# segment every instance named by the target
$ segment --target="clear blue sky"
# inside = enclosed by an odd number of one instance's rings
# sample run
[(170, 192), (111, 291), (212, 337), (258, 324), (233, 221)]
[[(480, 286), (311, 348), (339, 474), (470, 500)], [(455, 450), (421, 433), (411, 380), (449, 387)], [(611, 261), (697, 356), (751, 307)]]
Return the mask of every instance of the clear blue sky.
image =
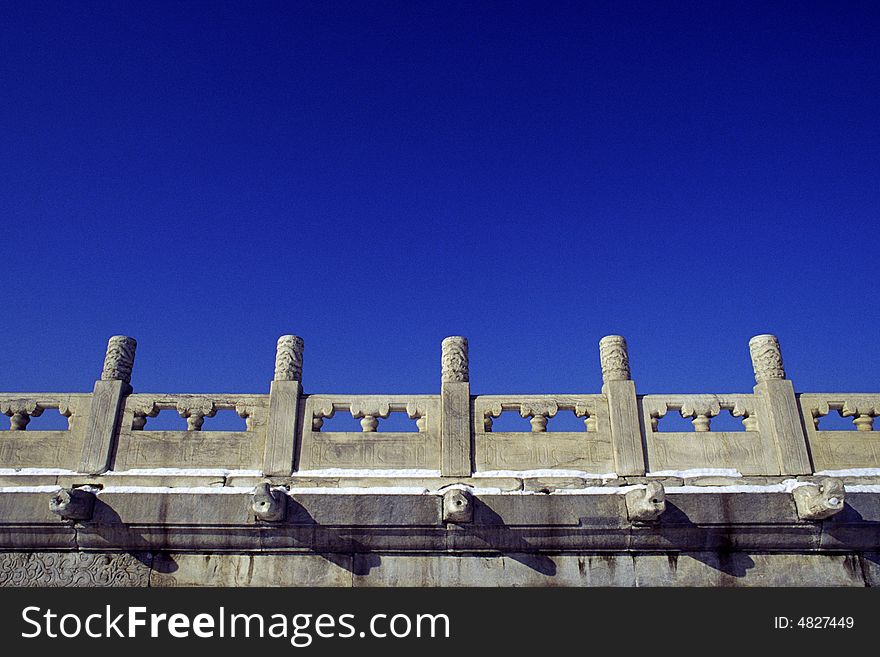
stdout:
[(286, 332), (304, 336), (307, 392), (433, 392), (439, 388), (439, 344), (444, 335), (463, 334), (470, 338), (472, 387), (476, 393), (593, 392), (600, 388), (597, 342), (606, 333), (627, 336), (639, 392), (749, 391), (753, 383), (746, 341), (757, 332), (779, 334), (789, 374), (798, 390), (880, 390), (880, 289), (878, 231), (880, 200), (880, 6), (876, 2), (770, 3), (438, 3), (334, 2), (237, 3), (3, 2), (0, 6), (0, 213), (3, 228), (0, 390), (89, 390), (100, 371), (107, 336), (121, 332), (139, 339), (134, 385), (139, 391), (266, 391), (272, 374), (275, 338)]

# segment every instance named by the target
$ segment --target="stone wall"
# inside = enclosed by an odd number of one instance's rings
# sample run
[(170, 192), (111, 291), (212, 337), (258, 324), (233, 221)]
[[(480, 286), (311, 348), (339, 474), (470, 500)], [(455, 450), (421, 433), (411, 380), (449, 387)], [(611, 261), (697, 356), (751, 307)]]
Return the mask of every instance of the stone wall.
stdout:
[[(777, 338), (762, 334), (749, 342), (756, 384), (749, 394), (636, 394), (625, 338), (609, 335), (598, 344), (603, 388), (588, 394), (471, 395), (467, 339), (453, 336), (442, 342), (439, 395), (310, 395), (303, 391), (303, 339), (282, 335), (276, 347), (275, 375), (267, 394), (136, 393), (131, 386), (137, 341), (121, 335), (110, 339), (101, 376), (91, 393), (0, 393), (0, 412), (9, 417), (9, 430), (0, 432), (0, 585), (378, 585), (686, 585), (787, 584), (872, 585), (877, 581), (877, 552), (880, 545), (880, 441), (874, 427), (880, 394), (796, 393), (786, 375)], [(28, 424), (50, 408), (67, 417), (67, 430), (32, 431)], [(225, 409), (245, 418), (243, 431), (211, 431), (211, 418)], [(153, 419), (164, 410), (186, 419), (186, 430), (154, 430)], [(530, 431), (498, 431), (497, 419), (507, 411), (527, 419)], [(330, 419), (346, 413), (359, 422), (361, 431), (331, 431)], [(395, 412), (411, 420), (413, 431), (383, 431), (383, 423)], [(821, 419), (835, 413), (852, 420), (852, 431), (826, 428)], [(582, 428), (554, 431), (554, 420), (564, 413), (579, 417)], [(689, 420), (692, 431), (667, 431), (663, 421), (673, 414)], [(717, 429), (720, 414), (738, 419), (740, 430)]]

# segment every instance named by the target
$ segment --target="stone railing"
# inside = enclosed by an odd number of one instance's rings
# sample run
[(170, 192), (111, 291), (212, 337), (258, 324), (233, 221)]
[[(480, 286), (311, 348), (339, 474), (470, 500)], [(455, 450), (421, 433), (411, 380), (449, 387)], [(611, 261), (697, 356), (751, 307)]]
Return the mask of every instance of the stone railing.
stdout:
[[(255, 476), (280, 478), (331, 470), (407, 472), (438, 477), (471, 477), (486, 473), (539, 471), (577, 472), (621, 477), (662, 476), (672, 472), (719, 469), (749, 476), (799, 476), (832, 471), (880, 469), (880, 439), (874, 421), (880, 411), (880, 394), (830, 393), (797, 393), (785, 375), (779, 343), (773, 335), (760, 335), (749, 342), (756, 383), (751, 394), (637, 394), (631, 377), (626, 341), (618, 335), (600, 340), (602, 391), (585, 394), (514, 395), (470, 395), (468, 340), (455, 336), (442, 341), (440, 395), (312, 395), (302, 392), (303, 340), (296, 335), (278, 339), (274, 377), (268, 394), (134, 394), (130, 384), (137, 342), (132, 337), (111, 337), (101, 376), (91, 393), (0, 393), (0, 412), (9, 417), (9, 430), (0, 434), (0, 469), (8, 474), (50, 469), (93, 476), (131, 472), (202, 470), (245, 471)], [(68, 419), (68, 430), (34, 431), (29, 419), (55, 408)], [(210, 418), (222, 410), (233, 411), (246, 421), (246, 431), (211, 431)], [(174, 412), (186, 420), (186, 430), (153, 430), (153, 419), (162, 411)], [(529, 420), (529, 431), (498, 431), (496, 419), (507, 410)], [(821, 429), (820, 418), (837, 413), (852, 420), (853, 431)], [(391, 413), (405, 414), (413, 423), (412, 431), (383, 431), (383, 425)], [(360, 422), (361, 431), (334, 431), (326, 420), (343, 413)], [(572, 413), (583, 421), (583, 429), (554, 431), (554, 419), (560, 413)], [(663, 431), (663, 422), (673, 414), (691, 420), (693, 431)], [(715, 430), (716, 417), (728, 413), (741, 421), (741, 430)]]

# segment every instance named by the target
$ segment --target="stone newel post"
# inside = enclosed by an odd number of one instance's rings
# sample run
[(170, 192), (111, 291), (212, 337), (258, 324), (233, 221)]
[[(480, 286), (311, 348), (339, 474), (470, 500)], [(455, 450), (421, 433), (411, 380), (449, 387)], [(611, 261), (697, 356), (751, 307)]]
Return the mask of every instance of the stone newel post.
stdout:
[(275, 381), (302, 381), (302, 373), (304, 342), (302, 338), (294, 335), (286, 335), (280, 337), (277, 342), (274, 378)]
[(117, 428), (125, 398), (132, 390), (130, 383), (137, 343), (134, 338), (126, 336), (114, 336), (109, 339), (100, 380), (95, 383), (88, 416), (80, 462), (80, 471), (90, 474), (101, 474), (109, 468), (117, 433)]
[(125, 336), (114, 336), (109, 339), (102, 373), (101, 380), (106, 381), (120, 380), (130, 384), (137, 343), (134, 338)]
[(756, 382), (761, 383), (766, 381), (786, 378), (779, 342), (776, 336), (768, 334), (754, 336), (749, 342), (749, 346)]
[(631, 378), (626, 340), (623, 336), (609, 335), (599, 341), (600, 357), (603, 379), (602, 391), (608, 399), (612, 443), (616, 473), (621, 476), (645, 475), (645, 458), (642, 445), (635, 385)]
[(812, 469), (792, 383), (786, 377), (779, 342), (775, 335), (763, 334), (754, 337), (748, 342), (756, 383), (754, 390), (757, 400), (763, 412), (759, 420), (759, 429), (774, 440), (777, 450), (777, 455), (781, 475), (802, 475), (811, 473)]
[(304, 343), (303, 339), (294, 335), (284, 335), (277, 340), (274, 376), (270, 389), (267, 437), (264, 458), (264, 474), (271, 476), (287, 476), (293, 472), (300, 399), (303, 390), (301, 385)]
[(470, 403), (468, 348), (467, 338), (460, 336), (451, 336), (443, 340), (441, 350), (441, 475), (446, 476), (468, 476), (472, 473), (471, 450), (472, 435)]
[(601, 366), (604, 384), (610, 381), (626, 381), (631, 379), (626, 339), (617, 335), (610, 335), (603, 338), (599, 341)]

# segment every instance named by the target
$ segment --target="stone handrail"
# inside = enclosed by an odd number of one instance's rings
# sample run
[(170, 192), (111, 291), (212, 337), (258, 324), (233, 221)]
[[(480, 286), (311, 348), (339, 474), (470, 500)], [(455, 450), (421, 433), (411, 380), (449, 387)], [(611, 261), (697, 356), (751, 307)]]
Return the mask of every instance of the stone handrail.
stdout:
[[(831, 471), (880, 469), (880, 436), (873, 421), (880, 412), (880, 394), (832, 393), (796, 393), (785, 372), (778, 340), (772, 335), (755, 336), (749, 343), (756, 384), (751, 394), (637, 394), (631, 375), (626, 341), (619, 335), (600, 340), (602, 391), (586, 394), (516, 395), (471, 395), (467, 339), (457, 336), (442, 341), (440, 395), (349, 395), (305, 394), (302, 387), (303, 339), (290, 335), (278, 339), (274, 375), (268, 394), (164, 394), (134, 393), (131, 386), (136, 340), (116, 335), (109, 342), (102, 374), (91, 393), (0, 393), (0, 412), (9, 417), (9, 431), (0, 433), (0, 469), (8, 472), (50, 468), (89, 475), (130, 471), (215, 469), (252, 472), (264, 477), (288, 477), (321, 470), (425, 471), (444, 477), (467, 477), (487, 471), (572, 471), (633, 477), (673, 471), (723, 469), (753, 476), (798, 476)], [(53, 407), (68, 418), (69, 430), (33, 431), (29, 419)], [(220, 410), (233, 410), (247, 421), (245, 431), (212, 431), (209, 420)], [(175, 412), (188, 421), (186, 431), (155, 431), (150, 422), (161, 411)], [(507, 410), (529, 419), (531, 431), (498, 431), (492, 422)], [(405, 413), (417, 425), (412, 432), (383, 432), (381, 423), (391, 413)], [(360, 421), (361, 431), (328, 431), (323, 422), (341, 411)], [(571, 412), (584, 420), (583, 430), (553, 431), (553, 419), (560, 411)], [(822, 430), (819, 419), (833, 412), (852, 419), (853, 431)], [(671, 412), (691, 420), (694, 431), (663, 431), (661, 420)], [(725, 411), (742, 420), (742, 431), (716, 431), (712, 419)]]

